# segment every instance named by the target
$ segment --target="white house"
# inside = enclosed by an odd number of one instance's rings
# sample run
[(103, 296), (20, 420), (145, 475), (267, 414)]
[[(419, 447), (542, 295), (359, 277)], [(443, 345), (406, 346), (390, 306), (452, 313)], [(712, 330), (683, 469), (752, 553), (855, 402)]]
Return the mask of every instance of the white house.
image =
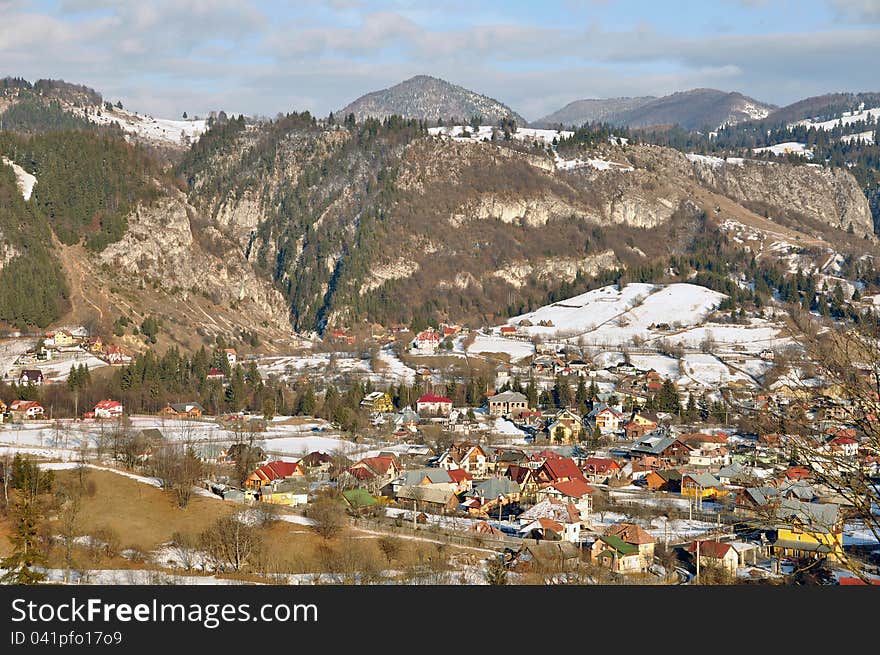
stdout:
[(411, 351), (416, 354), (435, 354), (439, 348), (441, 340), (441, 335), (432, 329), (428, 329), (418, 334), (415, 339), (411, 342), (410, 347)]

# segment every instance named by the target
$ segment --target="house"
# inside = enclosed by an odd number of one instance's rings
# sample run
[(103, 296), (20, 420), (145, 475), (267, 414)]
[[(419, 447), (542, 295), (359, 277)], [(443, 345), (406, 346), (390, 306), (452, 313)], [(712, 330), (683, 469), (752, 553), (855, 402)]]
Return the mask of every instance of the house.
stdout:
[(622, 474), (622, 468), (619, 463), (610, 458), (590, 457), (584, 460), (581, 469), (587, 480), (592, 483), (597, 484), (608, 484), (609, 482), (620, 478)]
[(624, 522), (610, 525), (605, 531), (605, 536), (616, 537), (626, 544), (635, 547), (635, 554), (638, 560), (638, 564), (639, 570), (645, 570), (653, 564), (654, 554), (655, 539), (641, 527), (635, 523)]
[(167, 417), (181, 419), (202, 417), (205, 411), (203, 407), (198, 402), (190, 402), (188, 403), (171, 403), (167, 405), (160, 411), (160, 415)]
[(548, 483), (540, 487), (536, 493), (536, 499), (538, 503), (550, 499), (573, 504), (578, 511), (583, 522), (589, 523), (592, 510), (592, 494), (595, 490), (583, 480), (575, 479), (564, 481)]
[(516, 416), (528, 410), (528, 398), (523, 394), (518, 392), (506, 391), (490, 397), (488, 401), (489, 414), (494, 417), (510, 415)]
[(567, 541), (553, 541), (543, 540), (535, 543), (527, 542), (513, 555), (509, 565), (512, 570), (522, 574), (531, 572), (538, 573), (561, 573), (577, 569), (580, 563), (580, 550), (577, 545)]
[(282, 480), (306, 475), (303, 466), (298, 462), (272, 461), (259, 467), (246, 478), (243, 485), (248, 488), (256, 489), (277, 480)]
[(700, 499), (726, 496), (728, 492), (720, 481), (713, 475), (709, 473), (684, 473), (681, 479), (681, 495), (687, 497)]
[(431, 394), (426, 394), (417, 399), (416, 408), (420, 416), (443, 416), (448, 417), (452, 410), (452, 401), (448, 398)]
[(460, 503), (454, 489), (448, 485), (414, 485), (412, 486), (401, 486), (396, 492), (396, 498), (399, 503), (405, 506), (414, 504), (417, 510), (438, 514), (455, 513)]
[(2, 421), (2, 416), (6, 414), (8, 409), (6, 404), (1, 398), (0, 400), (0, 421)]
[(206, 380), (211, 381), (223, 381), (224, 377), (223, 371), (215, 367), (208, 370), (206, 377)]
[(804, 502), (792, 499), (783, 499), (775, 509), (775, 515), (778, 520), (776, 541), (772, 544), (774, 554), (778, 556), (801, 557), (814, 559), (822, 556), (836, 562), (842, 558), (842, 531), (843, 519), (838, 505), (831, 503), (820, 503)]
[(576, 413), (569, 409), (561, 409), (554, 417), (547, 429), (551, 442), (562, 443), (567, 443), (578, 442), (582, 440), (583, 425), (581, 417)]
[(122, 349), (115, 345), (109, 345), (106, 350), (104, 357), (108, 364), (116, 366), (124, 366), (130, 364), (132, 360), (131, 356), (125, 353)]
[(349, 334), (347, 330), (343, 329), (333, 329), (330, 333), (330, 341), (338, 343), (344, 343), (351, 345), (355, 343), (355, 338), (353, 335)]
[(647, 488), (653, 491), (660, 491), (679, 492), (681, 488), (681, 484), (682, 476), (681, 472), (675, 469), (666, 469), (662, 470), (652, 470), (645, 477)]
[(19, 422), (26, 419), (33, 419), (42, 418), (44, 414), (44, 409), (37, 401), (15, 400), (9, 406), (9, 414), (14, 422)]
[(378, 412), (382, 413), (394, 411), (394, 406), (391, 397), (387, 392), (375, 391), (366, 394), (359, 405), (371, 412)]
[(442, 339), (440, 334), (432, 329), (428, 329), (417, 334), (410, 345), (410, 350), (416, 354), (424, 354), (428, 355), (436, 353), (438, 350)]
[(544, 451), (533, 456), (532, 466), (537, 465), (534, 478), (538, 484), (576, 480), (586, 482), (583, 472), (577, 466), (573, 459), (567, 457), (563, 457), (551, 451)]
[(325, 473), (329, 472), (332, 468), (333, 458), (330, 454), (318, 451), (312, 451), (305, 456), (300, 460), (300, 464), (310, 473), (320, 472)]
[(47, 341), (51, 342), (51, 345), (56, 349), (73, 347), (79, 345), (79, 339), (66, 330), (59, 330), (55, 332), (47, 334)]
[(42, 371), (39, 369), (23, 369), (19, 377), (19, 385), (42, 385), (44, 381), (44, 377)]
[(354, 487), (367, 489), (374, 494), (380, 494), (399, 474), (402, 468), (396, 456), (392, 455), (382, 455), (361, 459), (341, 474), (337, 480), (337, 485), (341, 488), (350, 488)]
[(446, 469), (463, 469), (474, 477), (486, 477), (488, 466), (488, 458), (486, 452), (479, 445), (468, 442), (455, 442), (435, 460), (438, 467)]
[(598, 402), (586, 418), (603, 433), (606, 434), (618, 431), (621, 427), (625, 416), (605, 403)]
[(235, 367), (238, 359), (238, 355), (235, 349), (228, 348), (223, 350), (223, 354), (224, 354), (228, 362), (230, 367)]
[(466, 499), (458, 506), (463, 510), (474, 516), (486, 516), (494, 512), (496, 516), (505, 506), (520, 502), (521, 490), (519, 484), (509, 478), (492, 478), (483, 481), (474, 486), (472, 490), (465, 494)]
[(98, 401), (94, 408), (94, 414), (95, 418), (117, 418), (123, 416), (123, 404), (117, 401), (109, 399)]
[(640, 458), (651, 464), (655, 468), (661, 468), (665, 466), (679, 466), (689, 462), (691, 449), (677, 439), (660, 433), (652, 433), (640, 439), (630, 448), (630, 455), (634, 458)]
[(86, 343), (86, 350), (93, 354), (101, 354), (104, 348), (104, 344), (103, 340), (100, 336), (96, 336), (96, 337), (88, 339)]
[(696, 557), (698, 549), (699, 551), (700, 566), (716, 566), (722, 568), (730, 574), (734, 575), (740, 562), (740, 556), (731, 544), (717, 541), (707, 540), (705, 541), (693, 542), (688, 545), (687, 550)]
[(377, 505), (377, 499), (364, 489), (359, 488), (345, 489), (341, 494), (343, 500), (352, 511), (356, 513), (361, 513), (366, 510)]
[(642, 562), (639, 552), (638, 546), (627, 543), (615, 535), (600, 535), (589, 549), (591, 560), (598, 565), (607, 567), (614, 572), (625, 573), (643, 571)]
[(505, 336), (509, 337), (511, 336), (515, 336), (517, 332), (517, 328), (514, 326), (505, 325), (500, 328), (499, 332), (501, 336)]
[(298, 506), (307, 504), (309, 492), (307, 483), (303, 480), (286, 478), (273, 480), (267, 484), (259, 487), (258, 496), (258, 501), (273, 504), (289, 506)]
[(657, 424), (646, 424), (630, 421), (623, 425), (624, 432), (626, 440), (635, 440), (640, 438), (653, 431), (658, 427)]
[(548, 497), (534, 505), (518, 516), (520, 527), (519, 533), (523, 538), (536, 539), (564, 540), (573, 543), (578, 543), (580, 539), (581, 515), (574, 503)]

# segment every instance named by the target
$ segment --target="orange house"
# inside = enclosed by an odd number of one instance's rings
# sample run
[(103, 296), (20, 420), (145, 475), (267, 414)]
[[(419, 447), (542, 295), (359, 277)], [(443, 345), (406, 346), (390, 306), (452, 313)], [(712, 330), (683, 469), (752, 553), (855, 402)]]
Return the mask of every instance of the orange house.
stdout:
[(245, 481), (245, 487), (252, 488), (258, 488), (267, 484), (273, 481), (296, 477), (305, 475), (305, 471), (302, 465), (298, 462), (292, 462), (274, 461), (261, 466), (248, 476)]

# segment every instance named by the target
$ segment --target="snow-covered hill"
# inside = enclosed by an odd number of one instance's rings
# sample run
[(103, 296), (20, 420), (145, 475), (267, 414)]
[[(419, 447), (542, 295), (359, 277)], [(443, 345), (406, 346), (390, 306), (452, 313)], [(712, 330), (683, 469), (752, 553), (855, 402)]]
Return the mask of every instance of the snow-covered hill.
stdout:
[(143, 115), (123, 109), (115, 108), (111, 110), (91, 108), (90, 110), (79, 110), (81, 114), (90, 121), (99, 125), (107, 125), (118, 124), (124, 132), (146, 140), (166, 143), (176, 145), (187, 146), (198, 139), (207, 129), (207, 121), (203, 119), (172, 120), (168, 119), (158, 119), (148, 115)]
[[(681, 283), (666, 286), (636, 283), (625, 285), (621, 291), (614, 285), (591, 291), (510, 319), (507, 324), (517, 326), (523, 334), (551, 337), (586, 337), (595, 343), (603, 343), (607, 340), (625, 340), (637, 335), (643, 338), (651, 338), (650, 330), (661, 323), (673, 328), (684, 328), (702, 324), (709, 313), (717, 308), (724, 296), (704, 287)], [(540, 322), (550, 322), (552, 326), (541, 326)]]

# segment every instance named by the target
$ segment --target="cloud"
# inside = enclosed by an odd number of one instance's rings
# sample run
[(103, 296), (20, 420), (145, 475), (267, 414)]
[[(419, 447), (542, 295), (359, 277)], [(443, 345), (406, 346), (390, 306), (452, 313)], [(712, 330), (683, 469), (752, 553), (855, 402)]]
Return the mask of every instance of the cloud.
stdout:
[[(834, 90), (863, 90), (876, 88), (875, 64), (880, 56), (880, 30), (864, 17), (880, 15), (879, 2), (826, 0), (842, 16), (863, 16), (861, 25), (833, 25), (810, 31), (800, 27), (774, 33), (748, 33), (731, 18), (734, 31), (722, 34), (662, 30), (646, 21), (629, 28), (553, 18), (543, 21), (513, 7), (496, 20), (486, 11), (454, 10), (400, 0), (367, 3), (357, 0), (293, 3), (284, 9), (254, 0), (199, 0), (134, 3), (117, 0), (62, 0), (53, 11), (38, 11), (38, 5), (0, 0), (5, 10), (0, 25), (0, 74), (62, 78), (94, 87), (133, 108), (157, 114), (202, 113), (212, 109), (268, 115), (302, 108), (321, 114), (340, 108), (362, 93), (389, 86), (416, 74), (432, 74), (498, 99), (529, 118), (537, 118), (577, 98), (662, 94), (703, 85), (738, 91), (778, 104)], [(756, 4), (753, 0), (728, 0), (732, 18), (735, 5)], [(617, 4), (609, 1), (602, 11), (619, 11)]]
[(831, 0), (831, 6), (836, 12), (838, 17), (852, 19), (871, 23), (880, 22), (880, 0)]

